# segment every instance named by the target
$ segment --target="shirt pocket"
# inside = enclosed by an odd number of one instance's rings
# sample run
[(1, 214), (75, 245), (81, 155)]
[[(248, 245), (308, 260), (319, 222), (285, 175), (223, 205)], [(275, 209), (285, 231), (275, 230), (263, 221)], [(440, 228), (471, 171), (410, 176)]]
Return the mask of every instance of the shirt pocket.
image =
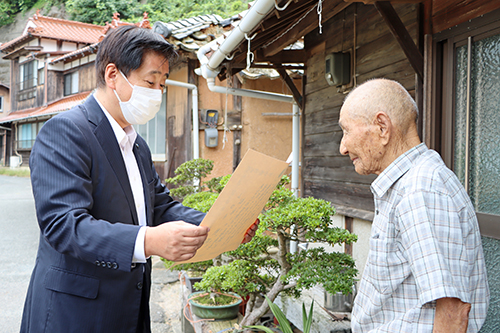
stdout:
[(390, 240), (379, 238), (378, 235), (374, 235), (369, 241), (370, 249), (367, 262), (368, 262), (368, 271), (366, 272), (368, 279), (379, 294), (387, 295), (392, 294), (399, 285), (405, 280), (408, 275), (409, 269), (406, 260), (400, 251), (396, 242)]

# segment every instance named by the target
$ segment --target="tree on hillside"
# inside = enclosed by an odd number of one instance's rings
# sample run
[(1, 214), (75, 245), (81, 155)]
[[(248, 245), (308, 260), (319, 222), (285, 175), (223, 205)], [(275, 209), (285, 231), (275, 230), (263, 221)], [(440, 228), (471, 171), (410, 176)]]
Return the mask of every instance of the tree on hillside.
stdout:
[(66, 4), (66, 8), (72, 20), (102, 25), (106, 22), (110, 22), (114, 12), (119, 12), (121, 21), (136, 22), (141, 21), (143, 12), (148, 12), (151, 23), (158, 21), (168, 22), (199, 15), (210, 14), (217, 14), (224, 18), (230, 17), (248, 8), (248, 0), (150, 0), (143, 3), (137, 0), (67, 0)]
[(20, 12), (29, 10), (34, 6), (37, 0), (22, 0), (16, 1), (4, 0), (0, 0), (0, 26), (1, 26), (13, 23), (15, 19), (15, 15)]
[(70, 19), (73, 20), (88, 23), (103, 25), (107, 22), (111, 22), (114, 13), (116, 12), (120, 13), (120, 19), (124, 21), (131, 21), (137, 17), (142, 14), (140, 7), (141, 4), (136, 0), (68, 0), (66, 3), (66, 10), (70, 15)]

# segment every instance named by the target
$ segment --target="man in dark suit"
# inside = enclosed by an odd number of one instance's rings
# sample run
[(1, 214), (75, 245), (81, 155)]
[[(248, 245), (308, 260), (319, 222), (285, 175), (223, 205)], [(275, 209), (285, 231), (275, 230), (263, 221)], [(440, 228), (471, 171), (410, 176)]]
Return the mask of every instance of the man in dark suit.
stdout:
[[(135, 131), (131, 125), (145, 123), (155, 115), (159, 108), (165, 80), (169, 72), (169, 60), (175, 53), (171, 45), (153, 31), (132, 26), (125, 26), (112, 31), (100, 44), (96, 60), (97, 90), (82, 104), (53, 118), (43, 126), (32, 149), (30, 164), (37, 216), (41, 232), (39, 248), (27, 295), (20, 332), (150, 332), (149, 307), (151, 255), (157, 255), (172, 261), (180, 261), (190, 259), (202, 245), (208, 234), (208, 227), (198, 226), (205, 214), (183, 206), (172, 199), (156, 173), (147, 144)], [(254, 228), (244, 237), (247, 242), (254, 234)]]

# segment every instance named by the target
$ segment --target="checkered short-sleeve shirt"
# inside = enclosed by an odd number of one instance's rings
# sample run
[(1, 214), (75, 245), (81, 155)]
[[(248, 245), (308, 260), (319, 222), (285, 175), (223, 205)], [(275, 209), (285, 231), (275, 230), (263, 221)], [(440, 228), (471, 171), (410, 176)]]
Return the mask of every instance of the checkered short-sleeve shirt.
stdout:
[(474, 208), (466, 192), (453, 172), (447, 168), (437, 153), (420, 144), (402, 155), (378, 176), (371, 186), (375, 202), (375, 213), (370, 240), (370, 249), (366, 265), (355, 301), (352, 317), (352, 332), (432, 332), (436, 300), (445, 297), (454, 297), (471, 304), (468, 332), (478, 332), (486, 317), (489, 299), (489, 292), (480, 234)]

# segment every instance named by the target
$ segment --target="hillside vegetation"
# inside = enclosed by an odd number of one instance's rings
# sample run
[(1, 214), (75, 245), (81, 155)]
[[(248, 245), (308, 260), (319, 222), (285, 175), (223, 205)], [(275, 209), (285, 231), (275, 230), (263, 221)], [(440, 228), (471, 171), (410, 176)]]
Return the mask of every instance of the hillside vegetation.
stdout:
[(206, 14), (217, 14), (224, 18), (230, 17), (246, 9), (248, 0), (148, 0), (146, 1), (134, 0), (21, 0), (17, 1), (7, 0), (0, 0), (0, 26), (8, 25), (14, 22), (16, 14), (28, 11), (33, 8), (40, 9), (42, 15), (46, 14), (51, 8), (55, 7), (60, 8), (65, 11), (69, 19), (87, 23), (102, 25), (106, 22), (110, 22), (114, 12), (120, 12), (120, 19), (124, 21), (136, 22), (140, 20), (144, 12), (149, 13), (149, 18), (152, 23), (159, 21), (168, 22), (199, 15)]

